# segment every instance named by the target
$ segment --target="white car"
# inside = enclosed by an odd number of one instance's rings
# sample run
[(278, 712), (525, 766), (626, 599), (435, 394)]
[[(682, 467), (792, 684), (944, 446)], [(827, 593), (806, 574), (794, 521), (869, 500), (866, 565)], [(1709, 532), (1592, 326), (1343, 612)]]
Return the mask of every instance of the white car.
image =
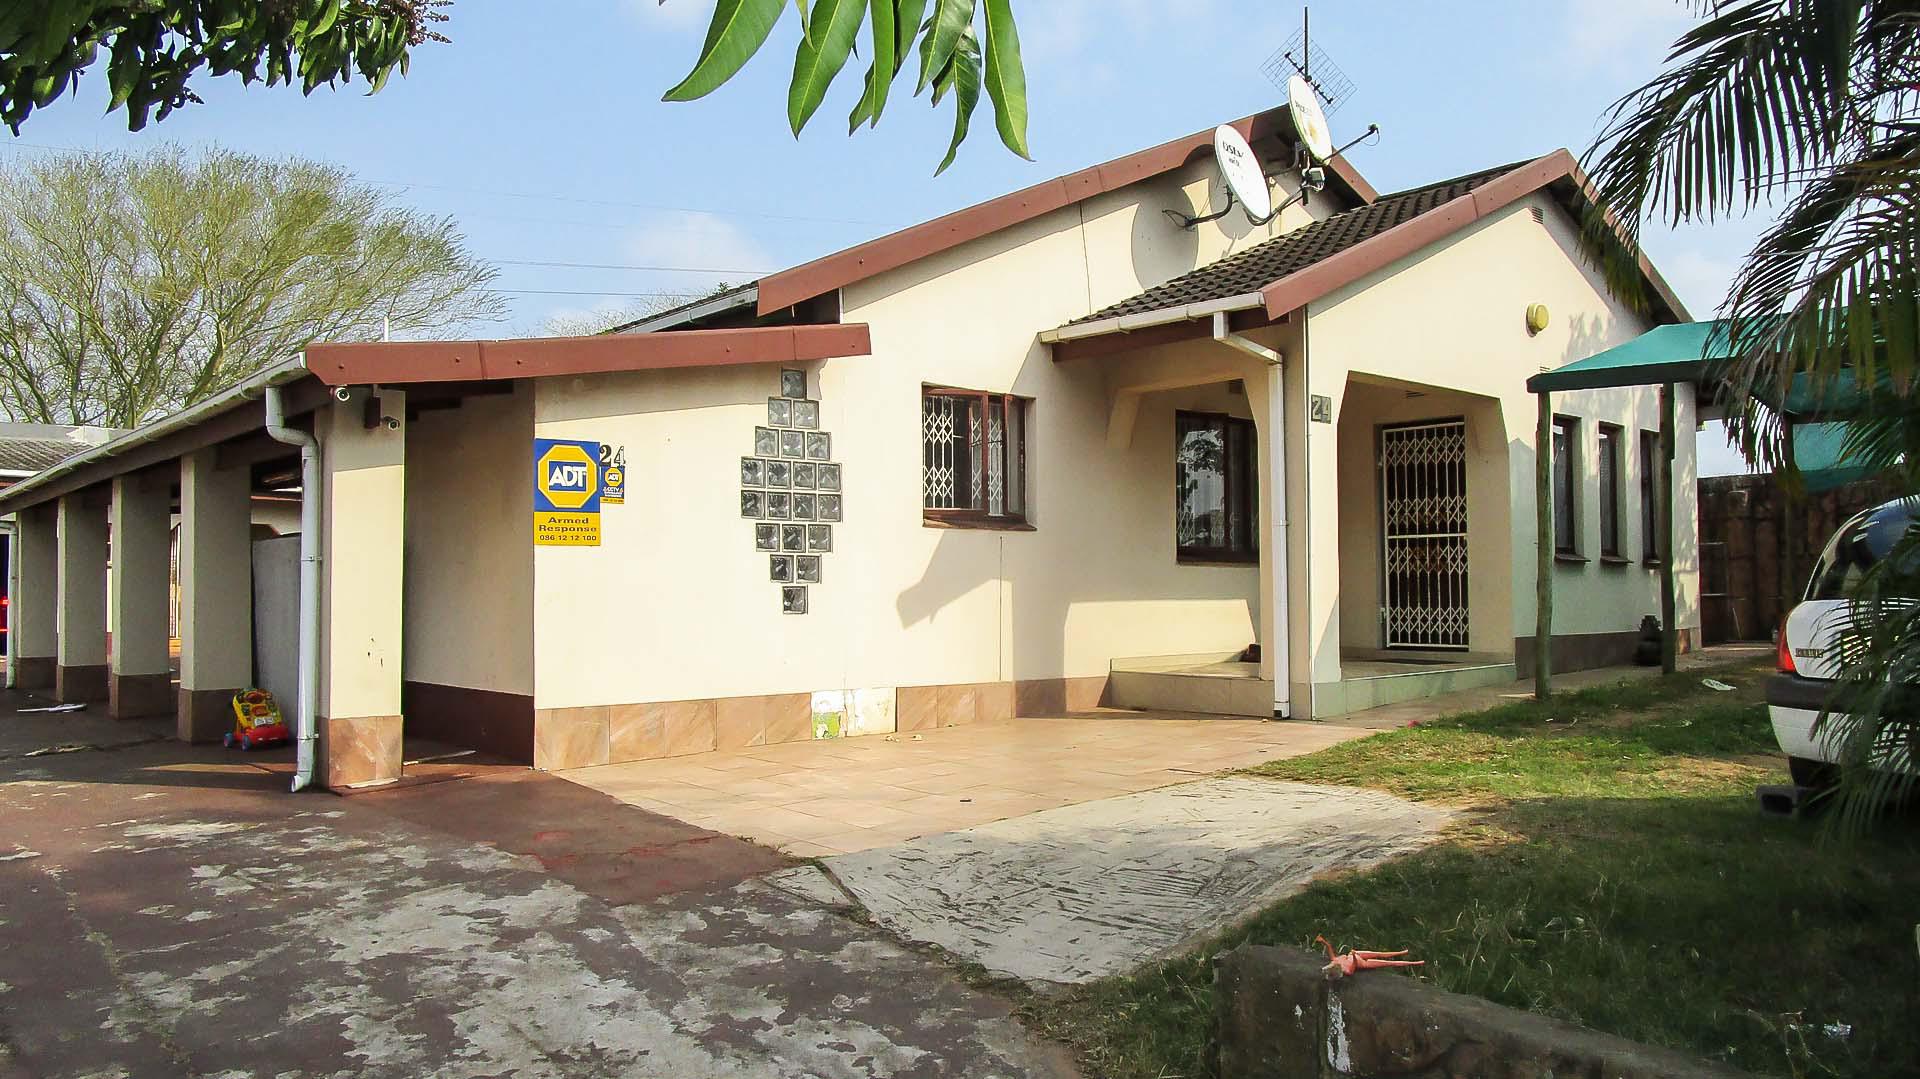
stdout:
[(1802, 601), (1791, 609), (1778, 636), (1777, 673), (1766, 683), (1765, 696), (1776, 738), (1788, 760), (1795, 786), (1817, 789), (1831, 784), (1841, 748), (1829, 725), (1818, 722), (1841, 671), (1834, 645), (1846, 622), (1852, 590), (1868, 569), (1885, 557), (1920, 515), (1920, 497), (1892, 501), (1852, 517), (1836, 531), (1821, 554)]

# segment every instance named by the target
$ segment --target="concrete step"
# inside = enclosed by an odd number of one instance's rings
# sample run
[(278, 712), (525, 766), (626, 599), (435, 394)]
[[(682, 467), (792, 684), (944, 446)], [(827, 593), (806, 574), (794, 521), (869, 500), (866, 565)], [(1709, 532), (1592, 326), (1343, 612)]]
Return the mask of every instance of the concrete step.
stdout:
[(1517, 680), (1517, 668), (1511, 661), (1428, 669), (1410, 667), (1406, 672), (1345, 679), (1337, 683), (1317, 684), (1314, 688), (1314, 717), (1328, 718), (1464, 690), (1512, 683)]
[(1114, 669), (1109, 676), (1109, 695), (1114, 707), (1139, 710), (1180, 712), (1226, 717), (1271, 719), (1273, 714), (1273, 682), (1262, 679), (1208, 674)]

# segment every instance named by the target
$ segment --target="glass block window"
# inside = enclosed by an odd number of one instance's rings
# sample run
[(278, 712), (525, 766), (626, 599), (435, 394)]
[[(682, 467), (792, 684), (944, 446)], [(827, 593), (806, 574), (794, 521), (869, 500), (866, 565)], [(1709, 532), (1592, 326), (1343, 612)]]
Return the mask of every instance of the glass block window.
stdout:
[(922, 414), (923, 475), (923, 508), (928, 521), (949, 525), (991, 527), (1026, 523), (1026, 434), (1030, 402), (1019, 397), (940, 387), (924, 387)]
[(1601, 424), (1598, 429), (1597, 477), (1599, 482), (1599, 504), (1600, 552), (1604, 557), (1617, 558), (1621, 557), (1621, 534), (1620, 519), (1621, 497), (1620, 487), (1622, 430), (1615, 425)]
[(1257, 468), (1254, 424), (1249, 420), (1212, 413), (1180, 412), (1176, 414), (1176, 491), (1175, 514), (1177, 554), (1181, 561), (1257, 561)]

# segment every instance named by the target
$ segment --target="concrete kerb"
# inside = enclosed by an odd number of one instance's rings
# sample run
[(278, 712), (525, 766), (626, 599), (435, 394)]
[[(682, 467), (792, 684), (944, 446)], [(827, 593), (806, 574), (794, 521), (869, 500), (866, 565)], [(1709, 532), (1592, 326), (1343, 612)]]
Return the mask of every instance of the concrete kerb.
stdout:
[(1752, 1079), (1745, 1073), (1707, 1064), (1689, 1056), (1436, 988), (1411, 978), (1381, 971), (1329, 982), (1317, 957), (1287, 948), (1246, 945), (1215, 958), (1214, 998), (1219, 1074), (1223, 1079), (1373, 1079), (1417, 1075), (1448, 1079), (1493, 1075), (1517, 1079), (1552, 1079), (1557, 1076), (1603, 1076), (1607, 1079)]

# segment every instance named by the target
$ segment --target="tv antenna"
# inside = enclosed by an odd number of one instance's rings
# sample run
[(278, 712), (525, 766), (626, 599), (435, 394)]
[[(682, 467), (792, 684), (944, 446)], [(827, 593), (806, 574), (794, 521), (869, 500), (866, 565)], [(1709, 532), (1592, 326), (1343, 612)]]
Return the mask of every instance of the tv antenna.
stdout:
[(1295, 131), (1294, 166), (1302, 177), (1298, 192), (1275, 207), (1268, 176), (1242, 132), (1230, 125), (1217, 129), (1214, 140), (1215, 157), (1227, 195), (1227, 207), (1213, 213), (1193, 217), (1171, 209), (1162, 211), (1181, 228), (1190, 230), (1201, 224), (1226, 217), (1238, 203), (1254, 226), (1264, 226), (1296, 203), (1303, 205), (1327, 185), (1326, 165), (1353, 145), (1378, 135), (1378, 124), (1370, 124), (1362, 135), (1336, 150), (1327, 117), (1355, 91), (1354, 82), (1311, 40), (1310, 15), (1304, 8), (1301, 30), (1263, 65), (1263, 72), (1288, 96), (1287, 108)]
[(1280, 50), (1273, 53), (1262, 66), (1263, 73), (1279, 90), (1286, 91), (1292, 78), (1296, 76), (1304, 80), (1320, 99), (1325, 113), (1331, 117), (1356, 90), (1356, 85), (1322, 48), (1312, 42), (1310, 27), (1310, 12), (1304, 8), (1301, 27)]

